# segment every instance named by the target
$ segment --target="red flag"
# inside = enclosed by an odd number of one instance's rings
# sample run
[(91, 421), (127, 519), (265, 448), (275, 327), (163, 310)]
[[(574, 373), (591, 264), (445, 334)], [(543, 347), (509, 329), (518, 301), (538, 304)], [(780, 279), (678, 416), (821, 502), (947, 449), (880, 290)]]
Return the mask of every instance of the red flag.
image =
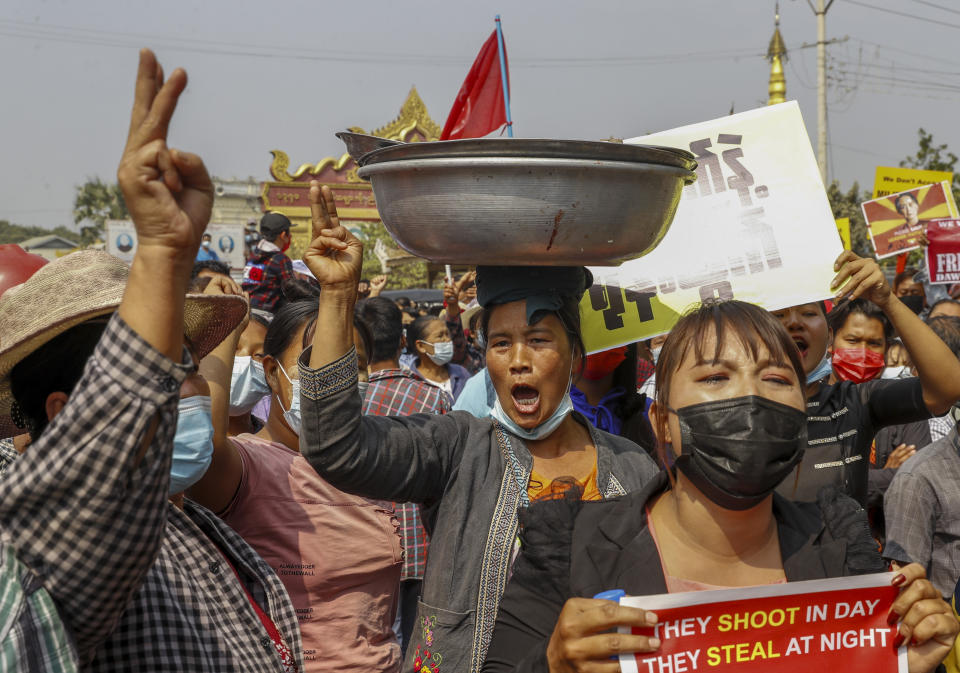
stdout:
[[(455, 100), (439, 140), (481, 137), (501, 127), (507, 122), (498, 52), (497, 34), (495, 29), (482, 47)], [(504, 43), (504, 65), (508, 73), (506, 52), (506, 48)], [(509, 92), (509, 74), (507, 85)]]

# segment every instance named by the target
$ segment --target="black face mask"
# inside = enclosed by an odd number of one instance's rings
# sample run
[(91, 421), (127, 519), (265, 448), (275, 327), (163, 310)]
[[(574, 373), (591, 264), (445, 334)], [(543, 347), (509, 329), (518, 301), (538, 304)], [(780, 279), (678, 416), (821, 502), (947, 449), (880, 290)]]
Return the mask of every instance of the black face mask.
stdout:
[(913, 313), (920, 314), (923, 309), (924, 299), (921, 295), (908, 295), (906, 296), (900, 297), (901, 302), (905, 304)]
[(805, 412), (760, 396), (751, 395), (742, 397), (696, 404), (676, 410), (681, 430), (681, 454), (676, 459), (676, 466), (690, 481), (714, 503), (726, 509), (743, 510), (753, 507), (769, 496), (802, 458), (807, 440)]

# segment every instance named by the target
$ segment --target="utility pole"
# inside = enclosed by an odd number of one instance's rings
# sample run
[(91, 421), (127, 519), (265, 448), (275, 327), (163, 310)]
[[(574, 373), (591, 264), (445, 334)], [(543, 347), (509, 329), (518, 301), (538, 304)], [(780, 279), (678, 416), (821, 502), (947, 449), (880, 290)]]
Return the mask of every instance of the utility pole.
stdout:
[(834, 0), (817, 0), (816, 8), (810, 0), (806, 0), (817, 18), (817, 57), (818, 79), (818, 140), (817, 155), (819, 167), (825, 187), (828, 179), (827, 160), (827, 94), (826, 71), (826, 24), (825, 20), (826, 14)]

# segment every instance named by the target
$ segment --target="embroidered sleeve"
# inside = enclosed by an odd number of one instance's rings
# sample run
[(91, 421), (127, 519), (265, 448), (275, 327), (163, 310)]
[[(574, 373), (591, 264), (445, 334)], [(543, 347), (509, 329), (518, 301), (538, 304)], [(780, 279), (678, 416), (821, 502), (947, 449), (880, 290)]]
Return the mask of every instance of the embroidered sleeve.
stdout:
[(358, 361), (355, 346), (341, 358), (319, 369), (310, 369), (309, 364), (310, 354), (312, 350), (312, 345), (302, 353), (299, 362), (301, 394), (311, 400), (318, 401), (336, 394), (348, 389), (357, 387), (358, 375)]

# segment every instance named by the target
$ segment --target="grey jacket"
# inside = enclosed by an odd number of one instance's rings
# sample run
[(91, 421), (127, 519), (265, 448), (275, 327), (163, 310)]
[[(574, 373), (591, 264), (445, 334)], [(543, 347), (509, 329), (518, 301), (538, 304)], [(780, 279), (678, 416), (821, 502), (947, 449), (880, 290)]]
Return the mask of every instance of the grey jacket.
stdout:
[[(357, 384), (357, 363), (355, 350), (320, 370), (309, 369), (309, 348), (300, 358), (302, 430), (300, 451), (323, 478), (342, 490), (371, 498), (425, 504), (433, 531), (414, 632), (408, 648), (404, 670), (412, 671), (415, 658), (445, 673), (479, 672), (491, 638), (499, 602), (510, 573), (517, 538), (518, 510), (524, 506), (533, 458), (523, 441), (507, 433), (491, 419), (479, 419), (460, 411), (442, 416), (423, 414), (401, 417), (362, 416)], [(639, 490), (658, 473), (657, 467), (644, 451), (630, 441), (597, 430), (578, 417), (588, 428), (597, 449), (599, 491), (608, 497)]]

